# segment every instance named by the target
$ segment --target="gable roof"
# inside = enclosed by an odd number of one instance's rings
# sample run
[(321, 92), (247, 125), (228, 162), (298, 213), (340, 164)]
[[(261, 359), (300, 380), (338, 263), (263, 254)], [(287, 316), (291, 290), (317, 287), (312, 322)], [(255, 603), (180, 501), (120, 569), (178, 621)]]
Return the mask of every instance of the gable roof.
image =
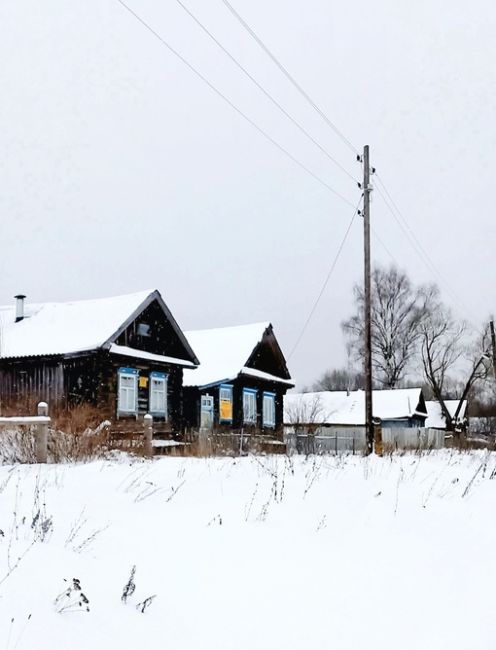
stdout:
[(182, 342), (187, 360), (194, 365), (199, 362), (157, 289), (114, 297), (58, 303), (25, 304), (25, 319), (15, 323), (15, 305), (0, 307), (0, 358), (9, 358), (72, 354), (101, 348), (110, 349), (113, 342), (119, 335), (148, 305), (157, 300), (174, 330)]
[[(428, 415), (425, 426), (429, 428), (446, 429), (446, 424), (445, 419), (442, 413), (441, 404), (437, 401), (426, 401), (426, 404)], [(452, 418), (454, 416), (459, 404), (459, 400), (445, 400), (444, 402)], [(467, 400), (464, 400), (461, 406), (458, 418), (458, 421), (463, 421), (467, 407)]]
[(246, 366), (255, 349), (262, 340), (266, 332), (273, 328), (268, 321), (244, 325), (204, 330), (188, 331), (184, 334), (199, 356), (201, 363), (200, 367), (193, 373), (184, 373), (183, 382), (185, 386), (205, 386), (233, 380), (240, 374), (251, 376), (278, 382), (293, 386), (290, 380), (272, 375)]
[[(326, 391), (297, 394), (286, 394), (284, 398), (284, 422), (288, 424), (297, 423), (329, 424), (338, 425), (353, 425), (360, 426), (365, 425), (365, 392), (361, 390), (355, 391)], [(407, 389), (373, 390), (373, 410), (374, 416), (385, 420), (396, 420), (407, 419), (416, 415), (426, 417), (426, 412), (416, 409), (423, 404), (422, 388), (410, 388)], [(307, 417), (312, 422), (304, 422)]]

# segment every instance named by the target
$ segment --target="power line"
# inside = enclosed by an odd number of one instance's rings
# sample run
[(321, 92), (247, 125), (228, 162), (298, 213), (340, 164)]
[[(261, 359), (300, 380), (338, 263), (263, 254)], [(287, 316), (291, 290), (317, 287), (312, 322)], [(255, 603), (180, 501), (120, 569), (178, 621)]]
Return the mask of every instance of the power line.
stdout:
[(379, 236), (376, 230), (371, 226), (371, 229), (372, 235), (382, 247), (392, 260), (397, 266), (401, 266), (400, 265), (398, 261), (390, 250)]
[(449, 285), (437, 268), (427, 252), (409, 225), (408, 222), (394, 202), (384, 183), (376, 171), (376, 177), (385, 192), (376, 184), (376, 189), (393, 217), (398, 224), (416, 253), (426, 266), (430, 272), (434, 274), (455, 303), (466, 315), (470, 315), (470, 311), (458, 298), (451, 289)]
[[(381, 185), (387, 197), (383, 194), (378, 186), (375, 186), (393, 216), (422, 260), (443, 285), (455, 303), (463, 307), (462, 311), (470, 315), (470, 310), (464, 304), (459, 301), (419, 240), (408, 224), (379, 175), (376, 173), (377, 180)], [(320, 108), (257, 34), (236, 10), (228, 0), (222, 0), (224, 4), (243, 27), (262, 49), (296, 89), (319, 114), (328, 125), (357, 156), (360, 161), (360, 154), (354, 146)], [(376, 232), (373, 232), (375, 237), (394, 261), (393, 255), (379, 238)]]
[[(404, 230), (408, 231), (408, 235), (412, 240), (422, 255), (430, 266), (432, 271), (436, 275), (440, 276), (440, 274), (434, 265), (428, 254), (414, 232), (410, 227), (406, 218), (402, 214), (385, 185), (380, 175), (376, 171), (376, 177), (388, 199), (390, 203), (388, 207), (397, 221)], [(379, 193), (387, 205), (386, 197), (383, 195), (380, 188), (376, 186)], [(394, 213), (395, 211), (397, 215), (397, 219)], [(392, 207), (395, 210), (391, 210), (391, 205)], [(401, 221), (403, 225), (399, 222)]]
[(340, 169), (356, 184), (356, 179), (344, 166), (329, 153), (327, 149), (323, 146), (283, 107), (279, 101), (262, 86), (257, 80), (234, 56), (197, 17), (181, 0), (176, 0), (177, 3), (209, 37), (229, 58), (251, 81), (310, 141), (319, 148), (322, 153)]
[[(400, 217), (393, 208), (385, 194), (377, 184), (375, 189), (376, 189), (396, 222), (419, 257), (427, 267), (429, 271), (435, 275), (437, 275), (437, 271), (424, 251), (422, 247), (419, 246), (416, 240), (413, 236), (411, 230), (404, 219), (400, 219)], [(382, 183), (379, 177), (377, 176), (378, 180)]]
[(287, 358), (289, 361), (300, 343), (322, 297), (334, 271), (347, 239), (352, 227), (354, 221), (359, 211), (360, 204), (363, 197), (362, 195), (355, 209), (351, 219), (328, 272), (320, 291), (298, 336)]
[(217, 95), (225, 101), (236, 113), (242, 117), (264, 137), (302, 169), (311, 176), (318, 182), (351, 207), (355, 205), (346, 198), (299, 160), (255, 122), (236, 105), (198, 70), (182, 55), (174, 48), (141, 17), (122, 0), (116, 1), (133, 16), (137, 20), (175, 56), (212, 90)]
[(222, 0), (225, 5), (245, 29), (264, 51), (271, 59), (274, 63), (290, 82), (335, 133), (356, 155), (360, 155), (358, 151), (354, 146), (330, 119), (296, 80), (262, 40), (235, 9), (228, 0)]

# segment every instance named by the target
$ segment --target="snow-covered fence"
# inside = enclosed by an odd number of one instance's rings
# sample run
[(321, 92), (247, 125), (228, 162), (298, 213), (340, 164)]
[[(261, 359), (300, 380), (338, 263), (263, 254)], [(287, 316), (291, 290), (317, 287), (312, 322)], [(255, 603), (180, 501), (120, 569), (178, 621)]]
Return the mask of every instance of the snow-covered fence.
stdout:
[(424, 428), (382, 428), (382, 441), (385, 449), (439, 449), (445, 446), (445, 431), (436, 429)]
[(338, 453), (362, 453), (366, 447), (365, 427), (319, 427), (315, 433), (307, 433), (301, 432), (295, 433), (287, 430), (284, 437), (287, 447), (288, 452), (293, 452), (305, 454)]
[(0, 427), (30, 426), (35, 425), (35, 447), (36, 463), (47, 463), (48, 441), (48, 429), (51, 419), (48, 415), (48, 405), (44, 401), (38, 404), (38, 416), (8, 417), (0, 417)]
[[(286, 430), (284, 439), (286, 443), (288, 452), (293, 452), (305, 454), (338, 453), (364, 453), (366, 446), (366, 438), (365, 427), (360, 426), (354, 427), (331, 427), (321, 426), (314, 433), (304, 432), (294, 433), (289, 426)], [(385, 450), (408, 449), (438, 449), (445, 446), (445, 432), (441, 430), (424, 428), (382, 428), (382, 442)]]

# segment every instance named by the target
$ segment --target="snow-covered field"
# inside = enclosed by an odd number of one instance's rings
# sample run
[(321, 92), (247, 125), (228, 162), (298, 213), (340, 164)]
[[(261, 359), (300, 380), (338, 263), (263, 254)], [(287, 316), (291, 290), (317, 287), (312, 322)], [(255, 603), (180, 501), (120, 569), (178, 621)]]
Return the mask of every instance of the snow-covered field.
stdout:
[[(236, 459), (165, 458), (151, 462), (120, 456), (112, 460), (72, 466), (0, 466), (0, 649), (149, 649), (256, 650), (357, 649), (474, 650), (495, 648), (496, 532), (496, 455), (483, 452), (463, 454), (445, 451), (421, 456), (409, 455), (380, 458), (338, 457), (252, 457)], [(124, 604), (120, 597), (135, 564), (135, 589)], [(76, 577), (89, 604), (76, 589), (68, 592)], [(155, 594), (143, 613), (136, 606)]]

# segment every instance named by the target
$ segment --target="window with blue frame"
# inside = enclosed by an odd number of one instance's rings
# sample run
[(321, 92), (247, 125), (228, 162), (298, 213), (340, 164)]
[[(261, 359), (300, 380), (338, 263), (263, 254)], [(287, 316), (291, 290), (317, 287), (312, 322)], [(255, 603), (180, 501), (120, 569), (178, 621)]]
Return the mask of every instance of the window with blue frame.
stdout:
[(267, 392), (263, 392), (263, 427), (275, 427), (276, 423), (275, 410), (275, 393)]
[(149, 410), (150, 414), (167, 419), (167, 409), (168, 405), (167, 400), (167, 393), (168, 375), (160, 372), (150, 372), (149, 393)]
[(117, 409), (119, 414), (137, 414), (138, 406), (138, 370), (130, 368), (120, 368), (118, 371), (118, 407)]
[(231, 423), (233, 419), (233, 389), (232, 385), (225, 384), (221, 384), (219, 390), (219, 423)]
[(257, 392), (255, 389), (243, 388), (243, 420), (244, 424), (257, 424)]

